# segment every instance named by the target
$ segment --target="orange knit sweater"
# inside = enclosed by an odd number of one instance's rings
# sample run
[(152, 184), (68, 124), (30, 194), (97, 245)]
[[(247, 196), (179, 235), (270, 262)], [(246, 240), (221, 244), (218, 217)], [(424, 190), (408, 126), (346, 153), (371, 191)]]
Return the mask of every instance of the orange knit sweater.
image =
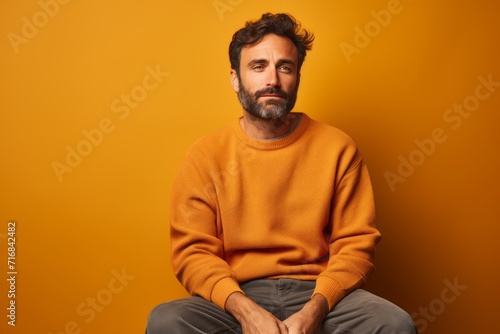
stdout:
[(171, 227), (172, 261), (176, 276), (191, 294), (199, 295), (223, 308), (228, 297), (232, 292), (241, 291), (239, 283), (258, 278), (291, 278), (316, 281), (315, 293), (325, 296), (331, 308), (351, 291), (363, 285), (366, 277), (373, 269), (374, 247), (381, 236), (375, 226), (374, 200), (369, 176), (361, 155), (350, 138), (338, 129), (312, 120), (302, 113), (301, 121), (292, 133), (282, 138), (271, 140), (258, 140), (246, 135), (240, 126), (238, 120), (215, 133), (207, 136), (191, 146), (182, 162), (173, 187), (171, 213)]

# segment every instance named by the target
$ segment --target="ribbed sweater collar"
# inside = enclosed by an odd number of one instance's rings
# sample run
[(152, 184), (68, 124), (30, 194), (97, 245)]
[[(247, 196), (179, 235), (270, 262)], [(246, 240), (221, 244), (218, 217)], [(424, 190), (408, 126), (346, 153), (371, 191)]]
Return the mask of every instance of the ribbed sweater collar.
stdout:
[(247, 135), (241, 127), (240, 122), (240, 118), (234, 121), (233, 125), (233, 129), (237, 137), (245, 144), (256, 149), (267, 150), (273, 150), (282, 148), (287, 146), (293, 143), (299, 139), (305, 131), (308, 126), (310, 122), (310, 118), (306, 114), (302, 113), (296, 113), (302, 116), (300, 121), (298, 125), (292, 132), (285, 136), (277, 139), (265, 140), (260, 140)]

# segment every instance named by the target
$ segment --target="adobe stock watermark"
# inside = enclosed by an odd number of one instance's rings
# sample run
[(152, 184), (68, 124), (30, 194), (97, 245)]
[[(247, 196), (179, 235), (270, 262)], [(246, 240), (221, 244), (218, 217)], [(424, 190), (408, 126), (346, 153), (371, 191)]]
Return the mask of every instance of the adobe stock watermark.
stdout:
[(394, 16), (398, 15), (403, 11), (404, 7), (399, 0), (389, 0), (385, 9), (377, 10), (371, 10), (370, 13), (372, 19), (365, 23), (364, 27), (355, 26), (353, 29), (355, 33), (351, 44), (343, 41), (339, 44), (339, 46), (347, 62), (351, 63), (354, 54), (360, 54), (362, 50), (369, 46), (374, 38), (378, 37), (382, 32), (392, 21)]
[(68, 4), (71, 0), (40, 0), (38, 3), (39, 8), (30, 18), (25, 16), (21, 18), (22, 25), (20, 31), (20, 33), (12, 32), (7, 33), (7, 37), (13, 49), (16, 54), (20, 52), (20, 46), (27, 43), (38, 35), (39, 31), (48, 25), (51, 20), (58, 14), (62, 5)]
[(429, 322), (435, 321), (439, 315), (441, 315), (445, 310), (447, 305), (455, 302), (460, 295), (469, 287), (459, 283), (457, 277), (455, 277), (452, 283), (447, 278), (443, 282), (445, 286), (441, 291), (439, 297), (430, 301), (427, 307), (419, 307), (418, 312), (414, 312), (411, 314), (419, 333), (423, 333), (428, 328)]
[[(53, 161), (51, 165), (54, 172), (59, 182), (63, 182), (65, 174), (73, 172), (94, 150), (94, 149), (102, 144), (106, 135), (112, 133), (116, 128), (116, 122), (110, 117), (104, 117), (98, 122), (96, 127), (91, 129), (83, 129), (81, 132), (83, 138), (73, 146), (69, 145), (65, 146), (66, 154), (64, 162)], [(145, 100), (151, 92), (158, 88), (160, 85), (169, 74), (161, 70), (158, 63), (155, 68), (148, 66), (146, 68), (146, 73), (142, 79), (141, 83), (132, 88), (129, 93), (123, 93), (120, 97), (113, 100), (110, 107), (112, 113), (121, 121), (125, 120), (130, 114), (131, 110), (138, 108), (139, 104)]]
[[(384, 177), (391, 191), (394, 192), (397, 184), (405, 182), (408, 178), (414, 174), (418, 166), (420, 166), (432, 155), (436, 152), (438, 145), (442, 144), (448, 140), (447, 130), (440, 127), (436, 127), (431, 132), (429, 137), (421, 139), (414, 139), (415, 148), (409, 153), (405, 155), (399, 155), (398, 160), (399, 164), (395, 173), (388, 170), (384, 172)], [(465, 97), (461, 103), (456, 103), (451, 107), (444, 111), (442, 117), (443, 121), (454, 131), (459, 129), (465, 120), (469, 118), (479, 108), (481, 103), (490, 98), (500, 86), (500, 81), (494, 81), (492, 73), (486, 76), (481, 75), (477, 78), (479, 82), (473, 93)]]
[(222, 22), (224, 19), (224, 15), (228, 12), (234, 12), (232, 11), (244, 1), (242, 0), (214, 0), (212, 3), (213, 7), (219, 18)]
[(79, 319), (77, 320), (69, 320), (63, 327), (63, 329), (56, 332), (51, 332), (48, 334), (78, 334), (82, 333), (82, 323), (87, 324), (91, 323), (96, 318), (98, 314), (104, 311), (112, 302), (117, 295), (122, 293), (135, 278), (136, 277), (126, 273), (126, 269), (122, 267), (121, 271), (114, 269), (111, 272), (112, 276), (105, 287), (101, 289), (94, 295), (88, 297), (75, 307), (75, 312)]

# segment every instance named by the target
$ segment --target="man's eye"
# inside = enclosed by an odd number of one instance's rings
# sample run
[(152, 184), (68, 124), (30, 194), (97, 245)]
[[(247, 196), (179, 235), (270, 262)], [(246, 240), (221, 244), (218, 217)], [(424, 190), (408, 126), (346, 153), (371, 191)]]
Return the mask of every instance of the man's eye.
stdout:
[(279, 67), (279, 70), (283, 72), (287, 72), (288, 73), (292, 71), (292, 68), (290, 66), (286, 65), (283, 65)]
[(264, 68), (264, 66), (262, 65), (254, 65), (253, 68), (253, 70), (263, 70)]

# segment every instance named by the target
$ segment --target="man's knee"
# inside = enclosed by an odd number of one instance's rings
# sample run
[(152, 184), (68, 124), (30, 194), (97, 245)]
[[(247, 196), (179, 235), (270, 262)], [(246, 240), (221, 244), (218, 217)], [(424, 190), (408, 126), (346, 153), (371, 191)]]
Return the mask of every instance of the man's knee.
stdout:
[(409, 334), (417, 334), (417, 330), (413, 320), (408, 313), (400, 309), (400, 312), (391, 317), (387, 323), (387, 329), (382, 333), (388, 333)]
[(413, 320), (408, 313), (396, 305), (391, 303), (387, 301), (383, 307), (378, 306), (377, 313), (377, 318), (381, 320), (379, 324), (380, 328), (381, 329), (375, 333), (386, 334), (416, 334), (417, 330)]
[(146, 334), (160, 334), (168, 332), (168, 329), (173, 329), (177, 327), (179, 321), (183, 318), (182, 314), (185, 310), (178, 303), (174, 301), (161, 304), (155, 307), (150, 313), (148, 318)]
[(358, 317), (348, 318), (345, 325), (349, 328), (354, 328), (359, 332), (367, 332), (381, 334), (417, 334), (416, 326), (408, 313), (398, 306), (387, 300), (363, 290), (356, 290), (345, 299), (345, 303), (342, 303), (342, 307), (347, 307), (347, 310), (357, 313)]
[(153, 334), (176, 333), (186, 333), (196, 331), (202, 333), (210, 332), (211, 333), (238, 333), (239, 325), (234, 318), (214, 304), (199, 297), (190, 297), (182, 299), (176, 300), (158, 305), (150, 313), (148, 320), (146, 334)]

